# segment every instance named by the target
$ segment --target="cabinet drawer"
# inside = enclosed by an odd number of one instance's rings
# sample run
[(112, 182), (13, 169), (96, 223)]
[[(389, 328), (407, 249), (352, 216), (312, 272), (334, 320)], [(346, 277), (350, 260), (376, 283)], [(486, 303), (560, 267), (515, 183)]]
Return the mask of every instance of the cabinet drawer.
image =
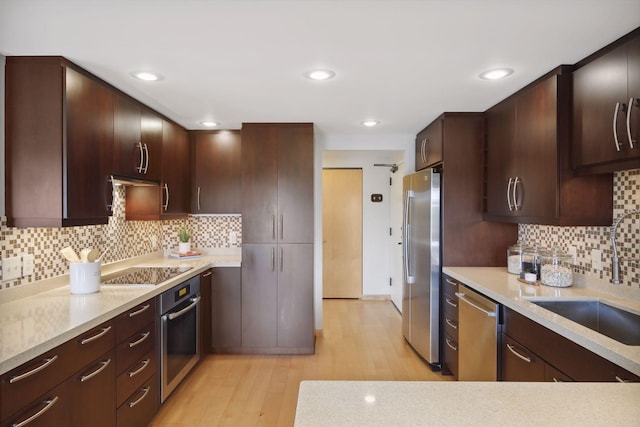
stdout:
[[(25, 406), (24, 410), (8, 418), (1, 423), (2, 427), (7, 427), (19, 425), (27, 420), (31, 419), (26, 426), (35, 427), (68, 426), (69, 422), (68, 400), (67, 383), (63, 383), (30, 404)], [(3, 399), (9, 396), (3, 395)], [(3, 418), (5, 413), (3, 411)]]
[(159, 385), (156, 375), (150, 378), (127, 399), (121, 407), (117, 411), (117, 423), (118, 427), (137, 427), (147, 425), (151, 420), (157, 411), (159, 398)]
[(147, 353), (121, 373), (117, 379), (117, 406), (119, 407), (131, 396), (134, 391), (143, 386), (144, 383), (152, 376), (156, 373), (157, 367), (156, 353), (153, 350)]
[(458, 372), (458, 344), (457, 340), (450, 336), (445, 333), (443, 343), (443, 352), (444, 364), (443, 371), (446, 373), (451, 373), (457, 380)]
[(445, 295), (442, 304), (443, 309), (443, 313), (451, 319), (458, 320), (458, 297), (454, 296)]
[(154, 323), (150, 323), (118, 344), (116, 352), (117, 356), (117, 374), (120, 375), (128, 368), (145, 354), (154, 349), (156, 338)]
[(502, 373), (501, 377), (503, 381), (515, 381), (542, 382), (545, 378), (545, 362), (531, 351), (507, 335), (503, 335), (502, 354)]
[(443, 274), (442, 288), (444, 296), (448, 296), (456, 299), (455, 293), (458, 292), (458, 287), (460, 283), (457, 280)]
[(123, 340), (127, 338), (147, 324), (154, 321), (156, 316), (156, 306), (154, 298), (147, 301), (123, 313), (116, 318), (116, 327), (117, 331), (116, 342), (120, 343)]
[(113, 319), (69, 341), (72, 345), (72, 362), (75, 367), (74, 372), (87, 365), (115, 347), (115, 324)]
[(456, 340), (457, 342), (458, 336), (458, 321), (457, 316), (450, 316), (449, 313), (445, 312), (443, 318), (443, 330), (446, 335)]
[(545, 382), (573, 382), (574, 380), (569, 376), (550, 365), (545, 363)]
[(73, 345), (70, 341), (43, 354), (2, 375), (1, 380), (0, 418), (4, 419), (7, 416), (16, 412), (38, 397), (62, 382), (71, 375), (77, 367), (73, 362), (71, 355)]

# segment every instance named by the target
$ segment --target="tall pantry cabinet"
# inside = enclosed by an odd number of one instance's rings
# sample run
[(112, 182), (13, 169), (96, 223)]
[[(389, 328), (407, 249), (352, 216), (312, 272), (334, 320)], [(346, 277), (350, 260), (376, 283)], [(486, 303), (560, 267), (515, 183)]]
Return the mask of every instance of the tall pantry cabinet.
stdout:
[(301, 354), (314, 353), (313, 276), (313, 125), (309, 123), (281, 124), (242, 124), (242, 208), (243, 222), (242, 269), (242, 350), (249, 353)]

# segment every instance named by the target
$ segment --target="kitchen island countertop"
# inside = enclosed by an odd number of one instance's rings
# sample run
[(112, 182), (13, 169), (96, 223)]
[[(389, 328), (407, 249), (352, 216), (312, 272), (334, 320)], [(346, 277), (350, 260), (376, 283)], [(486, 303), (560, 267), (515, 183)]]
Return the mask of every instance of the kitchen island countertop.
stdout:
[(183, 260), (164, 257), (161, 252), (106, 265), (102, 269), (102, 276), (131, 267), (192, 267), (191, 269), (155, 286), (121, 285), (102, 285), (99, 292), (85, 295), (70, 295), (69, 279), (66, 275), (36, 283), (24, 285), (0, 292), (0, 376), (27, 361), (83, 333), (153, 297), (191, 277), (211, 267), (241, 267), (241, 251), (217, 251), (213, 250), (200, 258)]
[(543, 383), (501, 382), (347, 381), (302, 381), (299, 390), (295, 421), (295, 427), (362, 426), (506, 426), (637, 426), (640, 419), (640, 384), (596, 383)]

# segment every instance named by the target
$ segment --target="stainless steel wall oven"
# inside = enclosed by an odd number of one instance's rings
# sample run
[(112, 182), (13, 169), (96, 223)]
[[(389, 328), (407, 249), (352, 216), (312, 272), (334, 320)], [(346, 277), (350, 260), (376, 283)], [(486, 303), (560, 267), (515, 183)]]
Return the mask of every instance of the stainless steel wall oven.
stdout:
[(163, 402), (178, 385), (200, 359), (200, 333), (199, 329), (200, 319), (200, 277), (197, 275), (190, 279), (161, 294), (159, 298), (160, 326), (161, 384), (161, 401)]

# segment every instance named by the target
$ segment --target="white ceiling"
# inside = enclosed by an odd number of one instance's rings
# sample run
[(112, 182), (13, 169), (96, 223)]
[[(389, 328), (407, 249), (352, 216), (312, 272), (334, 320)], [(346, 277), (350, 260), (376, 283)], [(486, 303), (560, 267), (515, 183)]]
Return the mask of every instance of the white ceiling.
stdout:
[[(311, 121), (325, 134), (357, 135), (415, 134), (443, 111), (482, 111), (561, 63), (572, 64), (640, 25), (640, 0), (415, 0), (411, 1), (319, 0), (259, 1), (243, 0), (0, 0), (0, 55), (63, 55), (189, 129), (203, 128), (198, 122), (205, 119), (220, 121), (223, 128), (240, 128), (241, 122), (278, 122)], [(478, 73), (496, 66), (508, 66), (516, 70), (512, 76), (498, 83), (478, 79)], [(303, 72), (318, 67), (333, 69), (337, 76), (328, 82), (314, 82), (304, 79)], [(130, 72), (145, 69), (163, 74), (164, 80), (150, 84), (132, 79)], [(360, 122), (371, 117), (382, 122), (377, 128), (364, 128)]]

